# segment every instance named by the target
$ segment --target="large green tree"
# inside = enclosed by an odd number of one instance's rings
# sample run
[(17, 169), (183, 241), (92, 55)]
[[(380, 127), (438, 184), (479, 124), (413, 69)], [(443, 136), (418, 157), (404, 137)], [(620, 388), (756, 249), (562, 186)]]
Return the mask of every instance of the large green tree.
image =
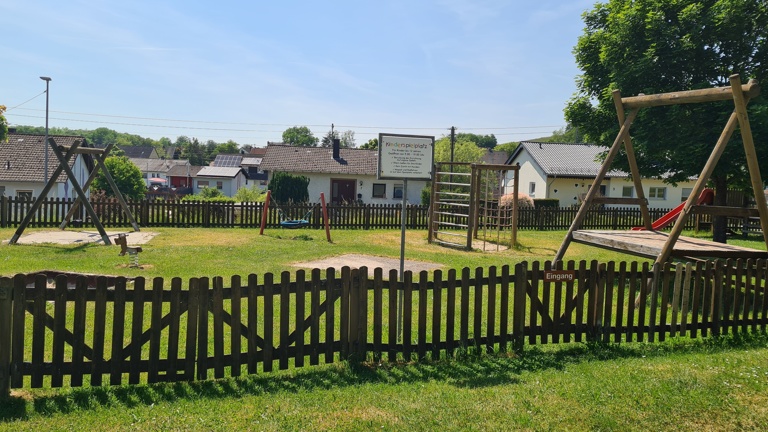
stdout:
[[(765, 80), (768, 66), (768, 2), (751, 0), (613, 0), (598, 4), (584, 14), (585, 28), (574, 51), (578, 66), (583, 72), (577, 79), (578, 93), (568, 102), (565, 112), (566, 120), (583, 134), (586, 140), (608, 146), (616, 137), (619, 127), (611, 91), (618, 88), (624, 96), (728, 86), (730, 74), (739, 73), (744, 83), (749, 79)], [(641, 173), (645, 177), (665, 177), (670, 184), (700, 174), (733, 108), (733, 101), (715, 103), (693, 104), (642, 109), (632, 127), (631, 132)], [(744, 186), (748, 180), (740, 135), (735, 133), (712, 176), (719, 203), (724, 203), (727, 188)], [(756, 142), (764, 142), (768, 137), (768, 103), (763, 96), (750, 101), (749, 113)], [(758, 156), (763, 172), (768, 168), (768, 147), (758, 145)], [(715, 228), (715, 240), (725, 241), (724, 220), (718, 219)], [(613, 166), (627, 169), (626, 158), (621, 155)]]
[(299, 146), (316, 147), (318, 143), (318, 138), (316, 138), (308, 127), (304, 126), (294, 126), (285, 130), (282, 135), (282, 141), (287, 144), (295, 146)]
[[(141, 170), (125, 156), (109, 156), (104, 162), (118, 189), (125, 198), (130, 198), (136, 200), (140, 200), (144, 198), (147, 189), (142, 176)], [(92, 185), (92, 190), (103, 190), (107, 196), (114, 196), (114, 192), (107, 182), (103, 171), (99, 171)]]
[(498, 144), (497, 139), (494, 134), (486, 135), (482, 135), (470, 133), (459, 133), (455, 135), (457, 140), (470, 141), (474, 142), (478, 147), (489, 149), (492, 149)]

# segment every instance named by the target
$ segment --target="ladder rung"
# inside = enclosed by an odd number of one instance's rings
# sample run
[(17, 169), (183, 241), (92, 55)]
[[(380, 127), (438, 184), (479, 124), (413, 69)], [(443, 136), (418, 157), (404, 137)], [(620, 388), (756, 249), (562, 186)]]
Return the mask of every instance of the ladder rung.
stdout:
[(439, 182), (435, 182), (439, 185), (446, 185), (459, 186), (468, 187), (472, 185), (468, 184), (451, 182), (443, 182), (437, 181)]
[(432, 213), (434, 214), (447, 215), (452, 216), (459, 217), (463, 217), (465, 218), (469, 216), (465, 214), (450, 213), (448, 212), (442, 212), (436, 211)]
[(466, 237), (466, 234), (458, 234), (441, 231), (437, 231), (437, 234), (448, 235), (448, 236), (461, 237)]
[(471, 173), (457, 172), (437, 172), (438, 175), (446, 175), (451, 176), (449, 175), (460, 176), (471, 176)]
[(440, 226), (448, 226), (464, 228), (468, 228), (468, 225), (464, 224), (459, 224), (447, 222), (441, 222), (437, 221), (434, 223)]

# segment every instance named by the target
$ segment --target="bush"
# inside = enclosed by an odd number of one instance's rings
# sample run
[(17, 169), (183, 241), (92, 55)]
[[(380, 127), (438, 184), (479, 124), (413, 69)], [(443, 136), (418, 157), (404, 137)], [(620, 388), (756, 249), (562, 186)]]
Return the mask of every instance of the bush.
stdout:
[(268, 188), (271, 192), (272, 199), (279, 203), (298, 202), (307, 202), (309, 198), (308, 189), (310, 179), (304, 176), (293, 175), (283, 172), (276, 172), (273, 176), (269, 183)]
[[(534, 201), (528, 194), (524, 193), (518, 193), (518, 205), (520, 209), (529, 208), (534, 208), (535, 206)], [(512, 207), (514, 200), (514, 194), (504, 194), (499, 200), (499, 207)]]
[(431, 187), (428, 182), (428, 184), (421, 191), (421, 204), (426, 206), (430, 205), (431, 201)]
[(181, 202), (190, 201), (197, 201), (220, 202), (236, 202), (235, 198), (224, 196), (222, 192), (215, 188), (206, 188), (201, 190), (199, 194), (192, 195), (188, 195), (182, 198)]
[(264, 202), (266, 198), (266, 190), (261, 190), (255, 183), (250, 187), (243, 187), (237, 190), (236, 194), (234, 195), (234, 199), (239, 202)]

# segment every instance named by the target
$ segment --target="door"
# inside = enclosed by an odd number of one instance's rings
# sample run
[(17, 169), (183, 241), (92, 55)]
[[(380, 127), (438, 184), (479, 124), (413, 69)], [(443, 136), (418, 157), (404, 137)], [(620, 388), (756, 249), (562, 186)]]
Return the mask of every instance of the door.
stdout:
[(356, 193), (355, 180), (345, 179), (331, 179), (331, 202), (335, 203), (352, 202), (356, 201)]

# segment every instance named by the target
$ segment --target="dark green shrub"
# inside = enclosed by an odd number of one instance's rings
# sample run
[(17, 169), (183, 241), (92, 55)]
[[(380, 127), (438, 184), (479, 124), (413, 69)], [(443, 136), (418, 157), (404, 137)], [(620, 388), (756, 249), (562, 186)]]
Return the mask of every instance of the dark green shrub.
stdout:
[(283, 172), (276, 172), (273, 176), (269, 183), (268, 188), (271, 192), (271, 197), (279, 203), (298, 202), (307, 202), (309, 198), (308, 189), (310, 179), (304, 176), (293, 175)]

